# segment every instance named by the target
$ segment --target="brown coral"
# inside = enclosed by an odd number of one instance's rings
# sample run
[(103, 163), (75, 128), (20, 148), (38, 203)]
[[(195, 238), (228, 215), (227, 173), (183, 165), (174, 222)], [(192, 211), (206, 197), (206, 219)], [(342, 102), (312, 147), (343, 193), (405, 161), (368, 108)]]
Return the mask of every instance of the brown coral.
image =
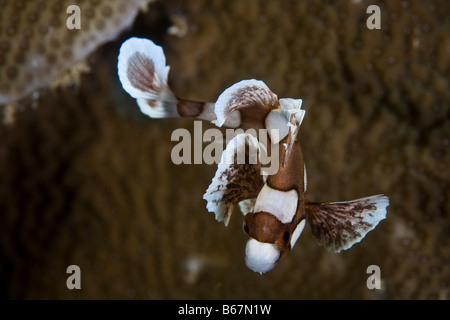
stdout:
[[(132, 23), (138, 13), (138, 9), (146, 4), (149, 0), (117, 1), (96, 0), (86, 1), (53, 0), (39, 1), (26, 1), (0, 0), (0, 105), (15, 101), (44, 86), (79, 61), (85, 58), (100, 45), (115, 38), (121, 31)], [(80, 29), (69, 29), (67, 25), (75, 11), (68, 10), (71, 5), (76, 5), (80, 10)]]
[[(317, 246), (307, 227), (291, 254), (271, 273), (261, 276), (247, 269), (243, 262), (245, 240), (240, 216), (236, 211), (227, 229), (215, 222), (201, 198), (216, 170), (213, 166), (175, 166), (170, 162), (171, 131), (179, 127), (194, 128), (189, 120), (151, 120), (141, 116), (136, 123), (122, 113), (137, 111), (136, 103), (123, 92), (117, 79), (116, 61), (119, 43), (99, 49), (91, 64), (92, 74), (83, 76), (80, 90), (62, 89), (38, 98), (39, 109), (18, 113), (15, 126), (0, 128), (0, 195), (0, 250), (2, 295), (12, 298), (284, 298), (449, 298), (450, 266), (449, 238), (450, 158), (449, 36), (449, 1), (379, 1), (382, 17), (381, 30), (368, 30), (365, 25), (367, 1), (213, 1), (194, 0), (187, 2), (168, 1), (158, 7), (160, 15), (183, 15), (189, 30), (182, 38), (167, 35), (163, 43), (171, 69), (170, 80), (177, 95), (190, 99), (213, 100), (229, 85), (238, 80), (255, 77), (263, 80), (281, 97), (303, 98), (307, 113), (299, 133), (308, 173), (308, 198), (317, 201), (346, 200), (383, 192), (391, 198), (387, 218), (359, 244), (338, 255)], [(65, 287), (66, 267), (78, 263), (82, 272), (82, 290), (72, 292)], [(366, 268), (373, 264), (381, 267), (382, 290), (368, 290)], [(141, 17), (129, 35), (148, 34), (155, 10)], [(162, 32), (155, 32), (147, 36), (162, 39)]]

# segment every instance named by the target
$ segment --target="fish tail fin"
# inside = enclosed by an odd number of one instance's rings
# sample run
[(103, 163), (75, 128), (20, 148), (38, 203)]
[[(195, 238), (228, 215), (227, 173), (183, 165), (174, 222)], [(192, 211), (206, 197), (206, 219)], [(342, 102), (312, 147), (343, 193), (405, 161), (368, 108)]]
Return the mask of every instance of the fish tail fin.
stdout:
[(367, 233), (376, 227), (378, 223), (386, 217), (386, 209), (389, 204), (389, 198), (383, 195), (378, 195), (346, 202), (322, 203), (307, 203), (305, 208), (308, 222), (310, 223), (312, 232), (316, 239), (324, 246), (337, 252), (349, 249), (352, 245), (361, 241)]
[(165, 56), (162, 48), (154, 44), (151, 40), (138, 38), (133, 37), (124, 42), (121, 47), (118, 59), (118, 74), (123, 87), (132, 97), (136, 99), (141, 111), (145, 114), (153, 118), (179, 117), (177, 109), (177, 99), (168, 86), (168, 74), (170, 67), (166, 65)]
[(168, 74), (170, 67), (166, 65), (165, 56), (162, 48), (154, 44), (151, 40), (138, 38), (130, 38), (122, 44), (119, 55), (118, 62), (118, 74), (123, 87), (132, 97), (136, 99), (141, 111), (145, 114), (153, 118), (195, 117), (202, 120), (212, 121), (216, 119), (214, 111), (214, 103), (200, 102), (181, 99), (176, 97), (171, 90), (168, 84)]

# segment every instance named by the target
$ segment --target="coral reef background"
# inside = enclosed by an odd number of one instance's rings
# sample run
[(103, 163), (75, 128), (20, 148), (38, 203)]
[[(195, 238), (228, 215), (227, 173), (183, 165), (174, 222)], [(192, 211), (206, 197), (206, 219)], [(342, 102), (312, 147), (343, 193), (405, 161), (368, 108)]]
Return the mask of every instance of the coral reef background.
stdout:
[[(81, 76), (79, 84), (43, 90), (11, 105), (0, 107), (10, 121), (0, 124), (0, 291), (2, 297), (12, 299), (80, 298), (87, 299), (117, 298), (124, 299), (182, 298), (367, 299), (448, 299), (450, 295), (450, 40), (450, 4), (447, 0), (360, 1), (285, 1), (168, 0), (153, 3), (138, 16), (132, 27), (113, 41), (97, 48), (87, 61), (91, 71)], [(171, 164), (170, 153), (175, 143), (170, 140), (172, 130), (182, 127), (193, 130), (193, 123), (188, 119), (150, 119), (140, 114), (136, 104), (121, 87), (117, 77), (117, 57), (120, 44), (131, 35), (149, 38), (164, 47), (171, 70), (170, 81), (176, 94), (184, 98), (214, 101), (223, 90), (236, 81), (252, 78), (262, 79), (279, 97), (303, 98), (303, 105), (307, 112), (299, 135), (308, 172), (308, 198), (315, 201), (343, 201), (380, 193), (388, 195), (391, 201), (386, 219), (359, 244), (340, 254), (334, 254), (317, 245), (307, 226), (291, 253), (271, 272), (262, 276), (247, 269), (244, 263), (245, 236), (242, 230), (242, 215), (236, 210), (227, 228), (215, 221), (202, 197), (216, 170), (216, 166)], [(68, 290), (66, 268), (73, 263), (81, 267), (82, 290)], [(380, 5), (382, 18), (380, 30), (368, 30), (366, 8), (371, 4)], [(369, 290), (366, 285), (368, 266), (375, 264), (381, 268), (382, 290)], [(0, 22), (2, 38), (6, 30)], [(7, 82), (3, 75), (0, 84)]]
[[(98, 0), (74, 2), (70, 0), (25, 1), (1, 0), (0, 5), (0, 68), (0, 105), (22, 98), (45, 85), (59, 74), (87, 56), (100, 45), (115, 38), (122, 31), (133, 22), (140, 8), (144, 8), (149, 0), (137, 0), (123, 1), (119, 0), (103, 1)], [(78, 23), (81, 33), (73, 29)]]

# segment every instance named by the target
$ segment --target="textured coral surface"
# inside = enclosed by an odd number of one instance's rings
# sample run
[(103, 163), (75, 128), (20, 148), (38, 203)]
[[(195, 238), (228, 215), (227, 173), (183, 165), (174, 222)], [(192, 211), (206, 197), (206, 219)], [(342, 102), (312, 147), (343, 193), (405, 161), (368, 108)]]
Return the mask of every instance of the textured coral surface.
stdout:
[[(80, 86), (46, 91), (16, 114), (14, 124), (0, 126), (0, 283), (2, 296), (9, 298), (163, 298), (388, 299), (448, 299), (450, 295), (450, 68), (450, 3), (446, 1), (375, 1), (381, 8), (381, 30), (369, 30), (366, 25), (368, 1), (225, 1), (189, 0), (151, 4), (148, 12), (139, 16), (133, 28), (114, 42), (100, 48), (89, 60), (92, 73), (82, 76)], [(202, 196), (215, 172), (215, 165), (173, 165), (170, 158), (172, 130), (182, 127), (194, 131), (191, 120), (153, 120), (141, 115), (134, 101), (123, 91), (117, 78), (116, 61), (120, 44), (129, 36), (146, 36), (164, 46), (171, 69), (170, 81), (177, 95), (190, 99), (213, 100), (232, 83), (245, 78), (260, 78), (280, 97), (302, 98), (307, 113), (301, 128), (300, 137), (308, 174), (308, 198), (315, 201), (341, 201), (381, 193), (390, 196), (387, 218), (359, 244), (340, 254), (334, 254), (317, 245), (307, 226), (292, 252), (271, 272), (262, 276), (247, 269), (244, 263), (245, 236), (242, 230), (242, 216), (236, 210), (227, 228), (215, 221), (213, 214), (207, 213)], [(82, 290), (68, 290), (66, 268), (72, 264), (80, 266), (82, 274)], [(366, 285), (369, 265), (378, 265), (381, 271), (382, 289), (370, 291)], [(165, 32), (174, 22), (180, 31), (176, 36)]]
[[(19, 99), (44, 86), (75, 63), (84, 58), (100, 45), (116, 37), (119, 32), (132, 23), (139, 10), (148, 0), (133, 0), (129, 1), (113, 0), (43, 0), (0, 0), (0, 104), (6, 103)], [(74, 27), (78, 21), (80, 28)], [(79, 8), (72, 8), (72, 4)]]

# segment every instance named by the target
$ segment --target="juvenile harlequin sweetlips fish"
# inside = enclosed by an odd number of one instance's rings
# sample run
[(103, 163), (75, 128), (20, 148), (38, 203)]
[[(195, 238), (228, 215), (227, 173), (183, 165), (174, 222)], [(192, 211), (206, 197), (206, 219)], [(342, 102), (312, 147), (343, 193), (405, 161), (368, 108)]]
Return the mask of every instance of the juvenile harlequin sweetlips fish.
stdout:
[[(299, 129), (305, 115), (301, 99), (280, 99), (260, 80), (243, 80), (226, 89), (215, 103), (184, 100), (175, 96), (167, 84), (169, 67), (165, 63), (163, 49), (147, 39), (130, 38), (121, 46), (118, 62), (118, 74), (123, 87), (137, 102), (142, 112), (153, 118), (176, 117), (191, 117), (212, 122), (220, 127), (250, 129), (267, 129), (270, 142), (265, 145), (254, 135), (248, 132), (236, 134), (227, 144), (215, 175), (203, 198), (207, 201), (207, 209), (215, 214), (216, 220), (228, 225), (234, 206), (238, 204), (244, 216), (243, 229), (249, 237), (245, 250), (245, 262), (248, 268), (262, 274), (273, 269), (295, 245), (307, 222), (310, 224), (312, 233), (319, 243), (336, 252), (348, 249), (360, 241), (385, 218), (389, 199), (382, 194), (350, 201), (322, 203), (312, 202), (305, 197), (307, 187), (306, 168), (298, 139)], [(278, 171), (273, 174), (263, 174), (260, 153), (264, 149), (279, 153)], [(251, 147), (259, 151), (254, 164), (237, 162), (236, 158), (241, 153), (249, 160)]]

